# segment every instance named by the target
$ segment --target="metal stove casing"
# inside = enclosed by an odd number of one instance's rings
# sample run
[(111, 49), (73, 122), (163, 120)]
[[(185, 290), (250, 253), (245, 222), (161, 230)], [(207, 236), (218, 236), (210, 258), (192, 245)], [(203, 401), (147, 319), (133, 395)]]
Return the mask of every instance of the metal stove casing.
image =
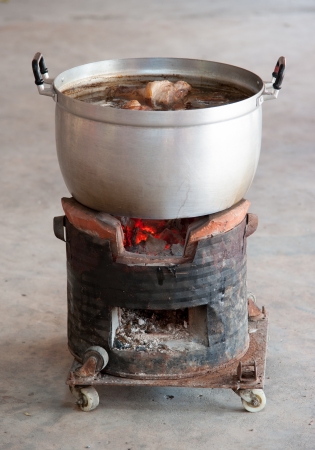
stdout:
[[(256, 229), (257, 221), (253, 215), (246, 214), (249, 203), (245, 201), (225, 212), (203, 218), (199, 228), (192, 230), (186, 242), (186, 249), (181, 262), (175, 265), (165, 261), (149, 260), (146, 265), (126, 259), (127, 263), (123, 263), (117, 252), (120, 246), (119, 242), (114, 245), (109, 235), (107, 240), (91, 226), (91, 217), (100, 222), (100, 213), (88, 209), (74, 201), (65, 199), (63, 203), (66, 215), (62, 220), (66, 228), (68, 291), (68, 344), (71, 352), (79, 362), (89, 347), (98, 346), (105, 348), (110, 358), (104, 372), (124, 377), (154, 379), (189, 377), (215, 369), (241, 358), (248, 348), (248, 315), (246, 281), (246, 239)], [(155, 310), (189, 308), (198, 318), (197, 324), (204, 330), (203, 336), (196, 332), (197, 347), (182, 351), (148, 351), (122, 350), (115, 348), (113, 312), (118, 308), (143, 309)], [(209, 233), (209, 223), (218, 223), (216, 232)], [(227, 217), (233, 217), (228, 226)], [(120, 234), (116, 231), (116, 237), (118, 242)]]

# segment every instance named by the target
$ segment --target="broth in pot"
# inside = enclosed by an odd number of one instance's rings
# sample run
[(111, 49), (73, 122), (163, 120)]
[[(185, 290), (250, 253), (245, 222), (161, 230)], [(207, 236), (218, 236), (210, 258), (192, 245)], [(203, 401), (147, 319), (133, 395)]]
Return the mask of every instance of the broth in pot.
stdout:
[(207, 84), (197, 86), (193, 81), (186, 81), (173, 79), (151, 80), (140, 81), (135, 77), (129, 77), (118, 82), (108, 81), (103, 83), (98, 86), (92, 86), (87, 85), (85, 90), (81, 85), (80, 89), (73, 88), (62, 93), (83, 102), (98, 105), (104, 107), (110, 107), (119, 109), (168, 111), (175, 110), (189, 110), (215, 107), (229, 104), (241, 101), (252, 96), (252, 92), (242, 87), (235, 85), (211, 80), (207, 80)]

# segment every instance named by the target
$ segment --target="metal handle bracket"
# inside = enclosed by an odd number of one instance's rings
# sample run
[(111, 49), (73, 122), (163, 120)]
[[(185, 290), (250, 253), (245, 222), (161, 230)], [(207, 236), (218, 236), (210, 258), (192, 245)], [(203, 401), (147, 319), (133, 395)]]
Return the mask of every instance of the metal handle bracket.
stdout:
[(248, 237), (252, 235), (256, 230), (258, 226), (258, 217), (256, 214), (248, 213), (246, 217), (246, 220), (245, 237)]
[[(38, 51), (34, 56), (32, 63), (32, 68), (35, 80), (35, 83), (37, 86), (39, 94), (52, 97), (57, 102), (57, 95), (53, 87), (53, 83), (54, 79), (50, 78), (48, 72), (43, 55)], [(45, 86), (45, 84), (48, 85), (50, 86)]]
[(264, 90), (261, 96), (257, 98), (257, 106), (261, 106), (264, 101), (269, 100), (275, 99), (278, 97), (284, 77), (286, 64), (286, 60), (284, 56), (279, 57), (279, 58), (272, 74), (272, 80), (269, 82), (264, 82)]
[(55, 236), (59, 239), (65, 242), (66, 242), (64, 230), (65, 224), (65, 215), (61, 216), (54, 217), (53, 222), (53, 228)]

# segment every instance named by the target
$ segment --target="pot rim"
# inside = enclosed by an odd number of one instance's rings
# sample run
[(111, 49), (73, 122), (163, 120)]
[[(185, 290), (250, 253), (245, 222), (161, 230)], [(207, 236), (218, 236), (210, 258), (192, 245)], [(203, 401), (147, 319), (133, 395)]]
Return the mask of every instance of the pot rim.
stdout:
[[(67, 70), (61, 73), (54, 79), (53, 86), (57, 94), (57, 105), (77, 116), (95, 121), (122, 125), (158, 127), (184, 127), (226, 121), (249, 113), (261, 105), (257, 101), (264, 91), (264, 82), (258, 75), (240, 67), (218, 62), (194, 59), (174, 58), (128, 58), (126, 59), (107, 60), (81, 65)], [(165, 111), (147, 111), (125, 110), (90, 104), (71, 97), (62, 93), (66, 90), (94, 83), (99, 83), (105, 78), (120, 79), (128, 76), (151, 77), (157, 76), (189, 78), (198, 78), (204, 82), (208, 79), (219, 79), (224, 82), (229, 82), (252, 91), (253, 95), (246, 99), (226, 105), (193, 110)]]

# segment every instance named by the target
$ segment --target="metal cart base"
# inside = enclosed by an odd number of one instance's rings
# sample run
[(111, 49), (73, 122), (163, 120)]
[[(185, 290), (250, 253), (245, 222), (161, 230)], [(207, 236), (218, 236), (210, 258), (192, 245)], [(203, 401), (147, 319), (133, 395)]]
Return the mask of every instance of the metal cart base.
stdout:
[[(188, 378), (168, 379), (139, 379), (119, 377), (96, 371), (98, 362), (96, 356), (98, 347), (90, 348), (96, 350), (89, 353), (89, 357), (83, 365), (74, 360), (66, 382), (69, 386), (71, 392), (75, 397), (80, 408), (84, 411), (90, 411), (96, 408), (100, 402), (95, 386), (136, 386), (202, 388), (218, 388), (231, 389), (240, 396), (245, 409), (250, 412), (260, 412), (265, 406), (267, 400), (263, 391), (265, 375), (267, 342), (268, 318), (263, 307), (261, 317), (255, 320), (249, 320), (249, 347), (245, 355), (238, 360), (204, 374)], [(79, 376), (83, 368), (88, 376)]]

